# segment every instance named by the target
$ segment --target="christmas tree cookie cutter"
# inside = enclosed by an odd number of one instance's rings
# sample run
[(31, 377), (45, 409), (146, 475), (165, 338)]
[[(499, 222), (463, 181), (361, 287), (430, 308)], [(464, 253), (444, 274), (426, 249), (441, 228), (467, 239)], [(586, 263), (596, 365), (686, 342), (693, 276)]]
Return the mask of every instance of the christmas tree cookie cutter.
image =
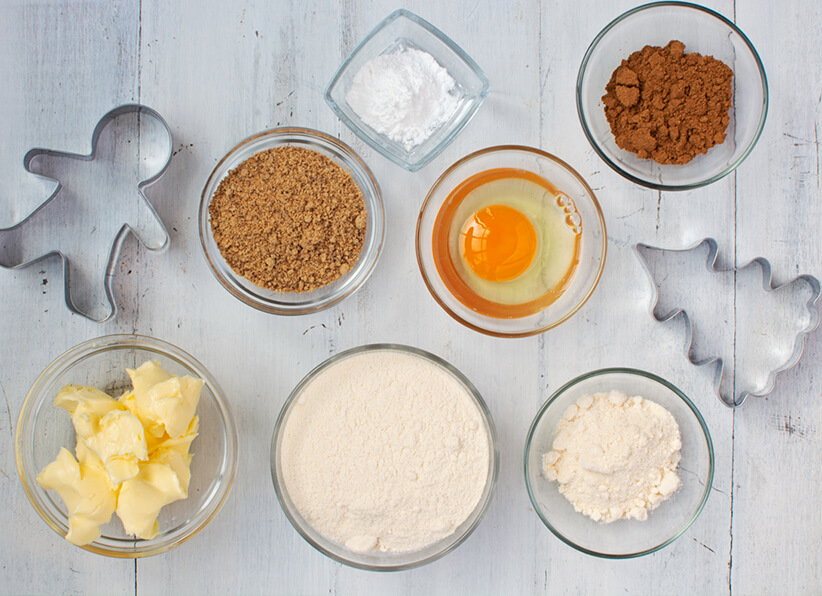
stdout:
[[(804, 350), (804, 337), (818, 326), (820, 317), (817, 305), (821, 290), (819, 279), (810, 275), (800, 275), (781, 285), (774, 285), (770, 263), (764, 258), (757, 258), (739, 268), (724, 268), (717, 265), (718, 245), (714, 239), (708, 238), (687, 249), (663, 249), (637, 243), (635, 250), (650, 280), (652, 288), (651, 313), (658, 322), (667, 322), (680, 316), (684, 319), (687, 331), (686, 353), (691, 363), (697, 366), (714, 365), (714, 385), (718, 396), (725, 405), (736, 408), (749, 396), (763, 397), (774, 389), (776, 376), (797, 364)], [(705, 321), (721, 322), (707, 330)], [(718, 300), (725, 296), (733, 296), (733, 300)]]
[(48, 257), (59, 256), (62, 262), (65, 302), (70, 311), (97, 322), (107, 321), (116, 315), (117, 305), (111, 288), (123, 243), (133, 233), (141, 245), (154, 252), (167, 248), (170, 235), (143, 191), (166, 172), (172, 156), (172, 136), (169, 126), (155, 110), (141, 104), (126, 104), (113, 109), (99, 120), (92, 134), (90, 155), (81, 155), (46, 149), (32, 149), (24, 156), (24, 166), (31, 174), (56, 183), (56, 189), (36, 209), (9, 228), (0, 228), (0, 267), (7, 269), (25, 268)]

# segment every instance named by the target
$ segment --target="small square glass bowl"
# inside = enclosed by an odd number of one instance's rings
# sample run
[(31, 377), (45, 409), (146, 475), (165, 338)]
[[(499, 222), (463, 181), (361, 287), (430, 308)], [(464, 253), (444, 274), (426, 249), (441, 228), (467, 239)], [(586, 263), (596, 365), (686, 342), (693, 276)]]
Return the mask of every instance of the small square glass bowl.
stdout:
[[(416, 171), (430, 162), (448, 146), (470, 120), (487, 96), (490, 86), (487, 76), (470, 56), (437, 28), (413, 13), (400, 9), (390, 14), (362, 41), (336, 72), (325, 92), (326, 101), (339, 118), (356, 134), (368, 144), (383, 155), (409, 171)], [(377, 56), (407, 49), (421, 50), (431, 55), (448, 73), (456, 81), (452, 93), (458, 100), (456, 109), (449, 119), (422, 142), (409, 149), (366, 124), (347, 102), (346, 96), (356, 75), (365, 63)]]

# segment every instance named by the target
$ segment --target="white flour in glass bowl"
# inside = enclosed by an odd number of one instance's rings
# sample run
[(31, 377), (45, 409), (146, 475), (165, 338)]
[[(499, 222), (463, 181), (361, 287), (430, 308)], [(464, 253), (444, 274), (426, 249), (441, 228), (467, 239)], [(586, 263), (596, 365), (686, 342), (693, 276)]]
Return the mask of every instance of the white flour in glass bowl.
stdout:
[(336, 362), (318, 374), (304, 389), (284, 427), (281, 451), (283, 482), (296, 509), (318, 532), (354, 551), (404, 552), (421, 549), (450, 535), (472, 514), (484, 492), (489, 470), (489, 439), (479, 411), (465, 387), (443, 368), (424, 358), (399, 351), (364, 352)]
[(660, 405), (639, 396), (628, 397), (624, 392), (614, 391), (583, 396), (567, 408), (559, 422), (551, 450), (543, 454), (543, 473), (547, 479), (558, 482), (560, 491), (577, 510), (595, 521), (612, 522), (621, 519), (647, 520), (649, 512), (674, 493), (681, 486), (677, 472), (682, 444), (679, 426), (671, 413)]

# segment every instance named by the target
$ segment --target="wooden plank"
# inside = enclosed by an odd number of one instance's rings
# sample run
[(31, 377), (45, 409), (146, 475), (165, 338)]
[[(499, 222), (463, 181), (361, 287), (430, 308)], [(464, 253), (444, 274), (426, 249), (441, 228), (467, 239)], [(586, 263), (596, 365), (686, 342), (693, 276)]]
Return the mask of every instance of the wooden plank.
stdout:
[[(336, 120), (322, 99), (322, 89), (340, 61), (337, 10), (331, 6), (305, 5), (296, 9), (289, 3), (251, 2), (241, 5), (215, 3), (206, 11), (197, 3), (155, 2), (143, 4), (142, 89), (144, 100), (165, 115), (172, 127), (178, 152), (165, 180), (152, 192), (157, 208), (172, 228), (172, 247), (167, 254), (145, 261), (137, 329), (169, 340), (189, 350), (207, 365), (227, 392), (240, 434), (241, 450), (238, 475), (225, 508), (198, 537), (165, 555), (138, 562), (138, 592), (263, 593), (279, 590), (319, 593), (331, 585), (338, 566), (316, 552), (293, 530), (281, 510), (272, 486), (269, 462), (270, 441), (278, 411), (293, 387), (310, 370), (336, 350), (356, 344), (343, 333), (357, 333), (356, 317), (347, 318), (354, 311), (371, 317), (368, 288), (336, 309), (305, 317), (278, 317), (253, 310), (228, 294), (215, 280), (201, 252), (196, 220), (201, 191), (212, 168), (230, 148), (248, 136), (274, 126), (302, 126), (335, 132)], [(187, 308), (173, 308), (167, 317), (169, 299)], [(204, 569), (225, 569), (226, 573), (202, 573)]]
[[(819, 140), (817, 132), (822, 126), (821, 104), (822, 72), (818, 61), (804, 58), (818, 53), (822, 35), (818, 26), (801, 26), (801, 34), (776, 37), (773, 32), (786, 31), (800, 23), (819, 22), (822, 12), (816, 3), (776, 6), (755, 0), (737, 6), (737, 21), (758, 49), (767, 72), (770, 90), (770, 106), (766, 127), (756, 149), (739, 170), (737, 201), (738, 225), (738, 257), (741, 264), (759, 255), (770, 259), (777, 284), (801, 273), (822, 276), (822, 247), (817, 227), (822, 220)], [(757, 594), (814, 593), (822, 589), (817, 543), (822, 527), (815, 502), (819, 491), (817, 466), (822, 450), (818, 372), (822, 359), (819, 331), (809, 336), (805, 353), (796, 369), (779, 376), (775, 391), (765, 400), (752, 398), (734, 417), (733, 543), (732, 588), (734, 594)]]
[[(99, 118), (116, 105), (136, 100), (139, 7), (136, 3), (6, 2), (0, 4), (0, 95), (3, 141), (0, 145), (0, 173), (3, 183), (0, 193), (0, 226), (11, 225), (50, 195), (53, 185), (39, 183), (22, 168), (24, 153), (35, 146), (85, 154), (91, 151), (91, 134)], [(2, 315), (0, 319), (0, 393), (3, 397), (0, 419), (0, 497), (3, 506), (0, 521), (4, 533), (0, 545), (0, 591), (10, 594), (33, 593), (90, 593), (133, 594), (136, 573), (133, 561), (101, 558), (68, 544), (43, 523), (29, 503), (18, 480), (14, 455), (14, 434), (17, 418), (27, 391), (44, 367), (66, 349), (114, 326), (99, 326), (71, 314), (65, 309), (59, 261), (51, 259), (19, 272), (0, 271)]]
[[(682, 248), (707, 235), (719, 235), (717, 223), (733, 219), (733, 205), (696, 193), (660, 193), (638, 187), (617, 175), (592, 151), (577, 121), (565, 115), (576, 114), (574, 90), (578, 68), (587, 46), (604, 25), (635, 4), (586, 2), (582, 5), (558, 4), (542, 11), (542, 56), (552, 69), (544, 74), (546, 82), (542, 105), (544, 146), (556, 145), (595, 189), (605, 215), (609, 241), (606, 271), (595, 294), (575, 318), (545, 335), (543, 357), (547, 365), (545, 375), (552, 389), (579, 374), (602, 367), (625, 366), (654, 372), (674, 383), (693, 399), (708, 421), (717, 451), (715, 489), (699, 519), (679, 541), (655, 554), (632, 561), (603, 561), (573, 551), (544, 530), (534, 550), (542, 562), (533, 583), (543, 593), (570, 591), (581, 593), (692, 593), (696, 584), (703, 593), (727, 592), (730, 508), (729, 490), (731, 441), (731, 415), (713, 394), (708, 372), (695, 369), (685, 358), (685, 329), (680, 321), (666, 325), (655, 323), (650, 315), (650, 285), (633, 249), (638, 242), (669, 248)], [(706, 571), (694, 585), (681, 570), (698, 568)], [(723, 182), (713, 189), (713, 196), (728, 196), (731, 186)], [(732, 296), (710, 295), (707, 300), (730, 303)], [(574, 18), (579, 12), (593, 16), (585, 19)]]

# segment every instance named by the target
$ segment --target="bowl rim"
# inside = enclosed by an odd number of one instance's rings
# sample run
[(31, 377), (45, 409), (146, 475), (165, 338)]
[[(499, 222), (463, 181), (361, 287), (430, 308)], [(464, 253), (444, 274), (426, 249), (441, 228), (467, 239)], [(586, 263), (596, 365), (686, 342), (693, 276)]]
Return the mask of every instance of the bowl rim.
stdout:
[[(305, 127), (282, 126), (264, 130), (247, 137), (232, 147), (219, 161), (211, 171), (202, 190), (198, 212), (198, 227), (201, 250), (214, 277), (230, 294), (245, 304), (265, 313), (289, 316), (309, 314), (330, 308), (353, 294), (365, 284), (375, 269), (384, 247), (386, 224), (385, 208), (380, 186), (370, 168), (350, 146), (338, 139), (318, 130)], [(215, 263), (207, 245), (207, 238), (212, 238), (208, 210), (213, 194), (207, 194), (212, 184), (216, 192), (219, 182), (230, 171), (224, 168), (238, 153), (248, 146), (264, 139), (281, 140), (284, 145), (295, 139), (321, 145), (326, 144), (342, 155), (347, 163), (339, 164), (345, 170), (358, 170), (364, 177), (364, 185), (356, 184), (362, 192), (364, 205), (370, 205), (373, 212), (369, 218), (373, 227), (374, 241), (370, 252), (365, 245), (354, 266), (345, 276), (352, 276), (362, 271), (360, 280), (352, 285), (344, 285), (321, 299), (296, 302), (282, 302), (251, 297), (234, 286)], [(243, 278), (232, 271), (230, 277)]]
[[(427, 165), (442, 153), (473, 118), (489, 93), (490, 87), (490, 80), (483, 70), (466, 51), (440, 29), (416, 14), (404, 8), (400, 8), (391, 13), (377, 24), (348, 55), (332, 77), (324, 92), (324, 98), (327, 104), (342, 122), (358, 137), (384, 157), (411, 172), (415, 172)], [(349, 117), (334, 98), (332, 94), (353, 60), (378, 33), (399, 19), (406, 19), (435, 37), (468, 66), (481, 83), (481, 90), (473, 100), (466, 113), (440, 142), (413, 162), (385, 150), (383, 146), (365, 130)], [(402, 151), (402, 145), (391, 141), (392, 144)]]
[[(576, 84), (576, 104), (578, 117), (585, 136), (596, 153), (611, 169), (630, 181), (641, 186), (660, 191), (683, 191), (697, 189), (713, 183), (723, 178), (735, 170), (750, 154), (757, 144), (765, 125), (769, 106), (769, 91), (766, 73), (760, 57), (754, 45), (735, 23), (712, 9), (686, 1), (666, 0), (645, 4), (635, 7), (621, 14), (606, 25), (595, 37), (585, 52), (578, 72)], [(717, 19), (726, 25), (741, 38), (750, 51), (758, 68), (763, 91), (762, 110), (757, 128), (749, 144), (734, 162), (717, 174), (703, 180), (687, 184), (662, 184), (644, 179), (629, 173), (607, 155), (588, 126), (581, 97), (583, 81), (591, 56), (601, 40), (617, 25), (637, 13), (662, 7), (675, 7), (695, 9)]]
[(65, 532), (41, 503), (37, 490), (32, 486), (36, 481), (27, 476), (28, 463), (33, 467), (33, 450), (24, 434), (30, 427), (39, 408), (49, 396), (43, 391), (38, 397), (37, 392), (53, 376), (71, 367), (79, 358), (122, 348), (135, 348), (153, 351), (171, 358), (197, 374), (203, 380), (213, 396), (222, 421), (226, 439), (225, 475), (216, 491), (213, 504), (207, 503), (212, 509), (207, 515), (196, 522), (190, 531), (179, 536), (175, 541), (150, 547), (139, 546), (150, 541), (136, 538), (130, 541), (133, 547), (120, 549), (98, 545), (96, 540), (84, 545), (73, 545), (90, 552), (108, 557), (137, 559), (167, 552), (192, 538), (205, 528), (221, 509), (230, 494), (238, 465), (239, 446), (237, 430), (228, 404), (221, 388), (208, 369), (199, 361), (182, 349), (164, 340), (136, 334), (112, 334), (87, 340), (69, 349), (53, 360), (37, 377), (27, 394), (18, 417), (15, 435), (15, 453), (18, 475), (24, 491), (34, 509), (50, 528), (65, 539)]
[[(443, 557), (465, 542), (480, 524), (486, 514), (497, 488), (500, 463), (499, 442), (495, 424), (489, 408), (477, 389), (465, 375), (450, 363), (438, 356), (427, 351), (407, 345), (394, 343), (375, 343), (358, 346), (338, 353), (323, 361), (306, 374), (291, 392), (283, 405), (277, 418), (272, 436), (270, 452), (270, 470), (275, 491), (282, 510), (290, 523), (305, 541), (316, 550), (335, 561), (354, 568), (370, 571), (387, 572), (407, 570), (425, 565)], [(471, 515), (477, 514), (475, 520), (448, 546), (424, 558), (406, 563), (387, 565), (372, 565), (351, 560), (327, 549), (312, 538), (297, 518), (298, 512), (292, 510), (286, 499), (287, 489), (280, 482), (278, 476), (279, 471), (277, 444), (287, 414), (304, 389), (322, 371), (342, 360), (363, 353), (382, 351), (400, 352), (422, 358), (439, 366), (454, 377), (466, 389), (484, 422), (489, 442), (489, 470), (483, 495)], [(442, 540), (455, 536), (452, 534)]]
[[(496, 145), (475, 151), (459, 159), (444, 171), (431, 186), (421, 206), (417, 221), (415, 237), (415, 248), (417, 263), (425, 285), (431, 295), (444, 311), (455, 320), (468, 328), (483, 334), (500, 338), (522, 338), (541, 334), (560, 325), (576, 314), (584, 305), (594, 292), (603, 274), (607, 255), (608, 238), (605, 218), (600, 204), (594, 192), (583, 177), (575, 169), (562, 159), (541, 149), (522, 145)], [(423, 264), (420, 242), (423, 214), (431, 201), (433, 191), (438, 188), (445, 178), (461, 166), (474, 159), (490, 153), (504, 151), (525, 152), (552, 161), (564, 169), (581, 183), (592, 201), (602, 235), (602, 247), (598, 270), (589, 288), (576, 305), (560, 319), (548, 325), (520, 332), (505, 332), (489, 330), (466, 320), (447, 305), (435, 291)]]
[[(578, 376), (560, 387), (542, 404), (534, 418), (526, 436), (524, 451), (523, 468), (527, 492), (535, 511), (546, 527), (565, 544), (588, 555), (606, 559), (618, 560), (635, 558), (656, 552), (672, 543), (688, 530), (701, 513), (705, 506), (711, 491), (715, 472), (715, 457), (712, 439), (706, 422), (701, 413), (689, 397), (677, 387), (662, 377), (644, 370), (627, 367), (610, 367), (591, 371)], [(681, 399), (689, 408), (699, 423), (708, 448), (708, 475), (700, 503), (684, 526), (673, 535), (658, 545), (638, 552), (620, 554), (602, 553), (583, 547), (568, 538), (553, 526), (543, 512), (537, 501), (534, 490), (529, 479), (529, 455), (537, 426), (552, 403), (572, 387), (588, 379), (609, 374), (618, 374), (644, 377), (665, 387)]]

